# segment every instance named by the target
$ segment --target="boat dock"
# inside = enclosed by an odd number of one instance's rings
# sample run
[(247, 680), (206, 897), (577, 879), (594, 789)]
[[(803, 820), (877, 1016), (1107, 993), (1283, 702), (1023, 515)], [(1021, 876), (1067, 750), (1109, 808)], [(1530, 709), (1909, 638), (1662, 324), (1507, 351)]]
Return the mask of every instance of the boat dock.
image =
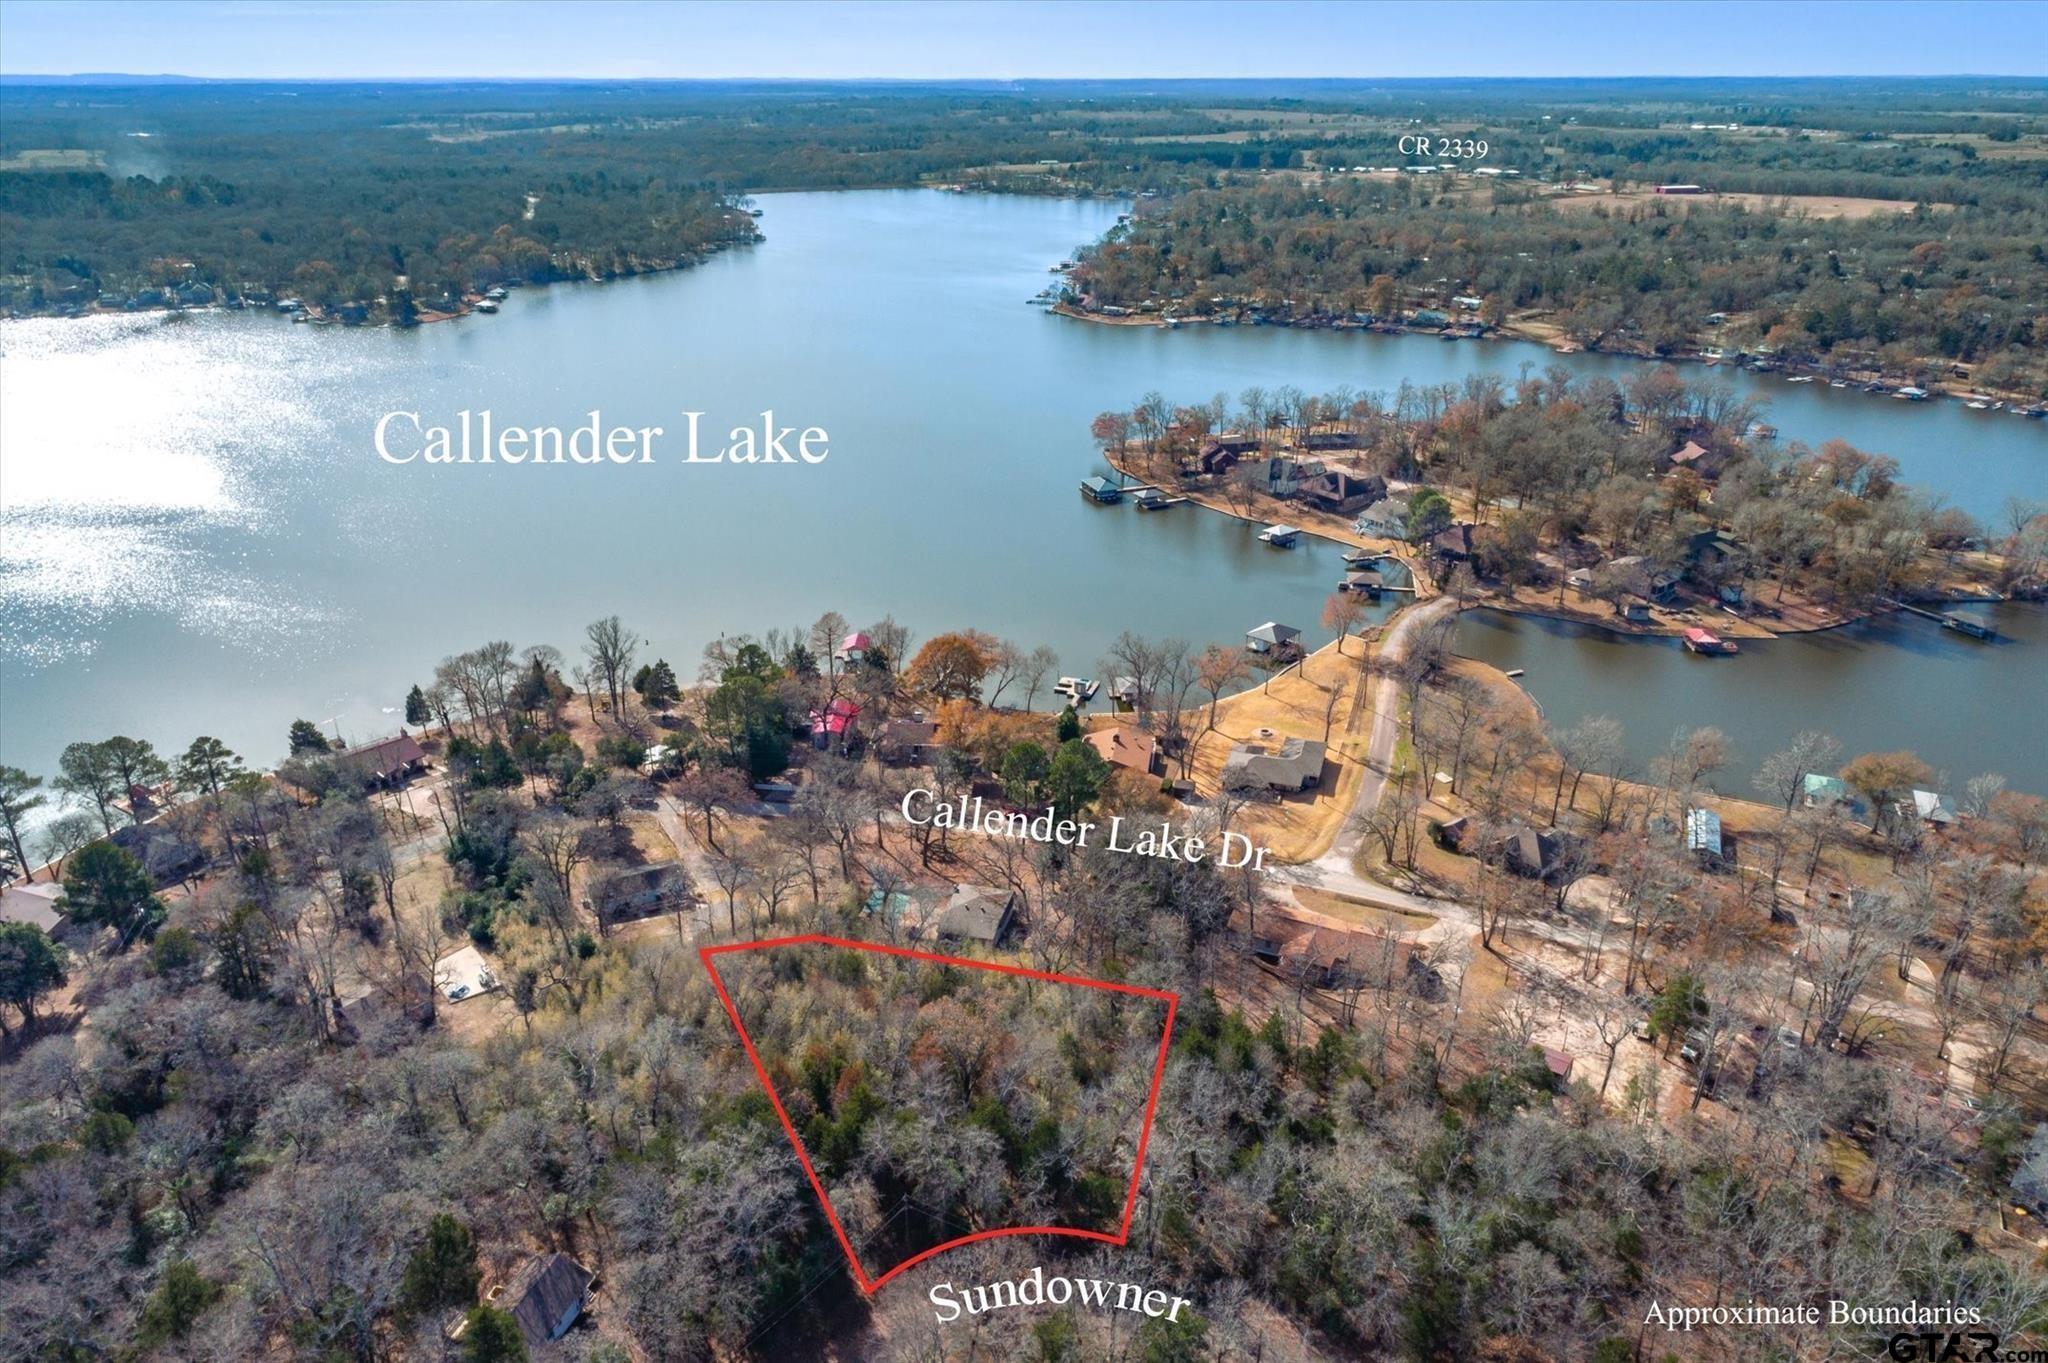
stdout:
[(1682, 636), (1682, 644), (1688, 651), (1702, 655), (1731, 655), (1739, 652), (1739, 645), (1729, 640), (1724, 640), (1706, 628), (1695, 627), (1686, 629)]
[(1923, 606), (1885, 597), (1884, 603), (1898, 610), (1931, 620), (1945, 628), (1979, 640), (1992, 640), (1998, 637), (1997, 630), (1993, 627), (1968, 616), (1953, 612), (1941, 612)]

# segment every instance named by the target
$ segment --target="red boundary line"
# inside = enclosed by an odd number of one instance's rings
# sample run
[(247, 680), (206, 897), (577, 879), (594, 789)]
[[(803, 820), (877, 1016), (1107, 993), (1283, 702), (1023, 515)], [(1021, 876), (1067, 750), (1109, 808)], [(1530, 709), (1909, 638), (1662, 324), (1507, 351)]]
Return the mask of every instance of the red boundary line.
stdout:
[[(1161, 1090), (1179, 998), (1169, 991), (824, 935), (810, 934), (704, 947), (698, 953), (767, 1095), (862, 1290), (869, 1294), (912, 1267), (946, 1251), (980, 1241), (1030, 1234), (1058, 1235), (1120, 1245), (1127, 1244), (1138, 1195), (1143, 1164)], [(1145, 997), (1166, 1003), (1166, 1015), (1119, 1229), (1116, 1233), (1056, 1226), (1009, 1227), (975, 1232), (928, 1248), (872, 1279), (867, 1275), (756, 1050), (712, 958), (719, 954), (801, 945), (825, 945), (982, 970)]]

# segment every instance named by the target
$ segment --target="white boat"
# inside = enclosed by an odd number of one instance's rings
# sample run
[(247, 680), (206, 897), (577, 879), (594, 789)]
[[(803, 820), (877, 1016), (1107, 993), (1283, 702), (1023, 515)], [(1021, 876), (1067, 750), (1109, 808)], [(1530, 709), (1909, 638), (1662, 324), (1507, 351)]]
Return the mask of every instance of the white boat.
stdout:
[(1814, 376), (1808, 375), (1798, 376), (1789, 377), (1787, 382), (1794, 384), (1804, 384), (1814, 382)]
[(1052, 689), (1055, 694), (1064, 697), (1077, 706), (1084, 705), (1096, 695), (1101, 684), (1094, 679), (1066, 676), (1062, 676)]

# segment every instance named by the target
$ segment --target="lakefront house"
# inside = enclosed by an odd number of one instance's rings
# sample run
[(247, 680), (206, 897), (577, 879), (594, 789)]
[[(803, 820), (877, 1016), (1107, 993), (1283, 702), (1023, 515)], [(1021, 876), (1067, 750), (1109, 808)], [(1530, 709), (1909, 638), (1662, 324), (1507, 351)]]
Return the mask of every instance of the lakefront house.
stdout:
[(1383, 497), (1372, 503), (1355, 518), (1353, 528), (1356, 533), (1365, 536), (1395, 540), (1406, 539), (1410, 505), (1406, 498)]

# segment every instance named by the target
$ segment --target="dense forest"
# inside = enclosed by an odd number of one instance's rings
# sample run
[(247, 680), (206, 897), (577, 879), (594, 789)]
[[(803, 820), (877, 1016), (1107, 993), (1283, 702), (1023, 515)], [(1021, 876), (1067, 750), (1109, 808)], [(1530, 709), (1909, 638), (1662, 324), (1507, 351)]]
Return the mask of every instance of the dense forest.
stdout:
[[(2038, 349), (2041, 218), (2048, 175), (2035, 81), (1597, 81), (1593, 82), (1091, 82), (865, 85), (658, 82), (374, 85), (10, 83), (0, 89), (1, 304), (17, 312), (295, 295), (323, 304), (391, 299), (400, 277), (423, 306), (503, 281), (614, 275), (673, 265), (753, 234), (737, 195), (776, 189), (948, 184), (1016, 192), (1160, 194), (1172, 205), (1094, 263), (1093, 287), (1109, 300), (1233, 294), (1358, 310), (1357, 295), (1382, 274), (1407, 287), (1464, 280), (1512, 308), (1574, 309), (1589, 336), (1627, 329), (1666, 345), (1710, 312), (1754, 311), (1760, 330), (1812, 348), (1905, 346), (1927, 356), (1989, 360)], [(1491, 203), (1399, 185), (1316, 184), (1301, 173), (1403, 162), (1398, 137), (1422, 127), (1489, 141), (1491, 164), (1537, 179), (1704, 180), (1727, 192), (1873, 196), (1955, 207), (1881, 221), (1785, 222), (1779, 214), (1548, 213), (1505, 185)], [(1728, 119), (1744, 136), (1701, 130)]]
[[(1479, 192), (1418, 179), (1329, 178), (1246, 181), (1190, 192), (1147, 212), (1092, 253), (1075, 274), (1074, 288), (1094, 301), (1127, 308), (1166, 303), (1180, 316), (1236, 315), (1250, 307), (1288, 318), (1398, 316), (1415, 307), (1455, 312), (1453, 296), (1481, 297), (1492, 320), (1542, 309), (1572, 341), (1670, 355), (1713, 340), (1729, 347), (1766, 346), (1785, 356), (1916, 375), (1932, 360), (1966, 360), (1989, 385), (2038, 392), (2048, 335), (2048, 265), (2042, 244), (2048, 195), (2022, 205), (1943, 207), (1830, 219), (1803, 216), (1796, 208), (1631, 200), (1610, 205), (1537, 197), (1518, 185)], [(1810, 187), (1829, 177), (1809, 174), (1795, 182)]]

